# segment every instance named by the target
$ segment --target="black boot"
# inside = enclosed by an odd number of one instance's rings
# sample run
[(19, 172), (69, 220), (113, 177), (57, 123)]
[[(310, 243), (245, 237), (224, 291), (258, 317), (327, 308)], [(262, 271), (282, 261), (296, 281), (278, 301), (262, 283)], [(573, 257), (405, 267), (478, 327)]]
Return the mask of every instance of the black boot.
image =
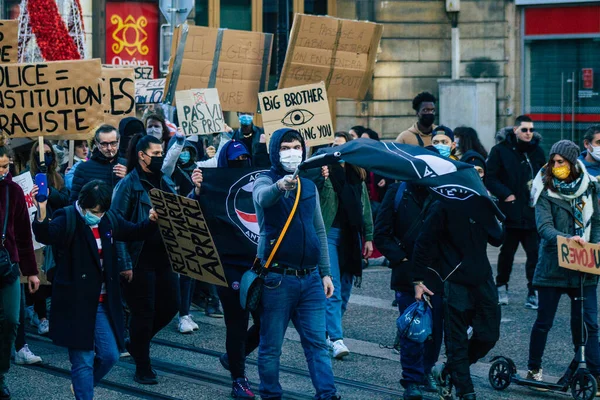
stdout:
[(417, 384), (409, 384), (407, 388), (405, 390), (403, 395), (403, 399), (406, 400), (422, 400), (423, 396), (423, 394), (420, 388)]
[(153, 385), (158, 384), (156, 372), (150, 367), (146, 368), (140, 369), (137, 368), (134, 376), (134, 381), (140, 384), (147, 385)]

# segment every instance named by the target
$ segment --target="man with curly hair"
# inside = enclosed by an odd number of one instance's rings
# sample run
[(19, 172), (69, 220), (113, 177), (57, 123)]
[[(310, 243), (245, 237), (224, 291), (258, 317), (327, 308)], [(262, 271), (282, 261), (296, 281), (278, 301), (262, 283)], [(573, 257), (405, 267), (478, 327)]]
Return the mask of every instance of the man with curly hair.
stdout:
[(397, 137), (396, 142), (404, 144), (408, 144), (417, 145), (421, 147), (425, 147), (431, 145), (432, 136), (431, 134), (436, 125), (433, 124), (435, 117), (436, 105), (435, 107), (436, 99), (430, 92), (421, 92), (413, 99), (412, 106), (416, 113), (418, 120), (414, 125), (407, 130), (403, 132)]

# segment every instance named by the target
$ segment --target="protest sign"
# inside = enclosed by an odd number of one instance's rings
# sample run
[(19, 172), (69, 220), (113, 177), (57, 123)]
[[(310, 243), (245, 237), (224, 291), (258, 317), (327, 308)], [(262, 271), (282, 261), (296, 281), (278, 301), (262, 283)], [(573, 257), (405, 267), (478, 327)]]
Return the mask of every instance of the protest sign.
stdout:
[(587, 243), (583, 246), (570, 239), (561, 236), (557, 236), (558, 256), (559, 266), (565, 268), (592, 274), (600, 275), (600, 245), (597, 244)]
[(285, 60), (279, 83), (279, 89), (324, 81), (327, 89), (328, 95), (335, 98), (349, 98), (359, 100), (363, 100), (370, 85), (375, 65), (376, 57), (383, 30), (383, 25), (374, 23), (340, 19), (331, 17), (296, 14), (294, 19)]
[(120, 64), (103, 64), (102, 67), (105, 68), (134, 68), (134, 79), (137, 80), (139, 79), (152, 80), (154, 79), (154, 67), (150, 65), (138, 66), (134, 65)]
[(18, 20), (0, 20), (0, 64), (11, 63), (18, 63), (18, 35), (19, 27)]
[(135, 80), (135, 104), (156, 104), (161, 102), (164, 94), (165, 83), (166, 79), (162, 77), (161, 79), (149, 80), (145, 79)]
[[(19, 185), (23, 191), (25, 196), (25, 200), (30, 218), (30, 223), (32, 223), (34, 219), (37, 208), (34, 204), (31, 194), (34, 184), (32, 177), (29, 171), (27, 171), (17, 176), (13, 177), (13, 181)], [(32, 233), (34, 248), (36, 250), (45, 247), (36, 241)]]
[(159, 216), (159, 229), (174, 272), (208, 283), (227, 287), (224, 271), (199, 203), (192, 199), (161, 191), (153, 188), (149, 193), (152, 205)]
[(297, 130), (305, 139), (307, 146), (313, 147), (323, 144), (330, 144), (333, 140), (333, 129), (328, 100), (324, 82), (301, 86), (291, 88), (259, 93), (259, 102), (264, 128), (268, 143), (273, 132), (281, 128), (291, 128)]
[(135, 91), (134, 72), (133, 68), (102, 68), (104, 116), (104, 123), (118, 127), (121, 120), (126, 117), (135, 117)]
[[(200, 87), (218, 89), (223, 111), (257, 112), (257, 93), (267, 89), (271, 57), (271, 52), (273, 35), (266, 33), (211, 28), (196, 26), (190, 26), (185, 45), (182, 65), (177, 81), (176, 91), (192, 89)], [(178, 44), (181, 37), (181, 27), (176, 27), (174, 34), (169, 71), (172, 71)], [(166, 88), (172, 77), (170, 73), (167, 77)]]
[(45, 135), (55, 137), (65, 136), (66, 139), (76, 139), (75, 135), (87, 134), (95, 127), (103, 123), (104, 118), (102, 100), (101, 63), (97, 60), (78, 60), (27, 64), (8, 64), (0, 65), (0, 132), (11, 138), (28, 137)]
[(176, 92), (177, 113), (180, 125), (185, 135), (188, 136), (198, 134), (202, 135), (223, 132), (224, 128), (224, 117), (222, 112), (217, 89), (195, 89)]

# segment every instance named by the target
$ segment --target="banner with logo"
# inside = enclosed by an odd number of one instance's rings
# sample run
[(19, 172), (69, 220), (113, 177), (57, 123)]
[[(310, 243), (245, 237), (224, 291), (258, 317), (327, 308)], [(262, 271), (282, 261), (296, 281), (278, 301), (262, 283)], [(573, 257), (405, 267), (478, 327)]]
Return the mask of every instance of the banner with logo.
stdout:
[[(133, 67), (138, 66), (154, 66), (154, 71), (158, 71), (159, 45), (159, 25), (160, 17), (158, 3), (129, 1), (125, 2), (106, 2), (106, 63)], [(154, 73), (151, 78), (148, 74), (145, 79), (154, 79)]]
[(203, 172), (203, 181), (200, 202), (217, 251), (225, 264), (231, 264), (251, 266), (256, 256), (259, 233), (259, 228), (253, 201), (252, 194), (255, 180), (261, 173), (267, 171), (254, 168), (205, 168)]

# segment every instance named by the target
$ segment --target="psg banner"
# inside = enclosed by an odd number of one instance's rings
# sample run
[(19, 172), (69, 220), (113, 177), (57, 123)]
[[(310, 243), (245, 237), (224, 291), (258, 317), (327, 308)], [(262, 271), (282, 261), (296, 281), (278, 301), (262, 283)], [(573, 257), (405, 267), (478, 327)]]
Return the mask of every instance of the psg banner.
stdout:
[(472, 165), (452, 160), (420, 147), (392, 142), (380, 142), (369, 139), (357, 139), (341, 146), (323, 149), (317, 154), (327, 154), (321, 161), (317, 155), (313, 163), (309, 158), (300, 169), (312, 168), (332, 163), (332, 160), (341, 159), (353, 165), (358, 166), (385, 177), (402, 181), (410, 181), (428, 187), (436, 197), (464, 213), (474, 220), (483, 224), (492, 236), (498, 236), (502, 231), (497, 219), (502, 222), (505, 218), (489, 196), (484, 185), (475, 169)]
[(248, 265), (252, 264), (256, 255), (259, 236), (259, 227), (253, 202), (252, 193), (255, 180), (264, 170), (253, 168), (205, 168), (203, 172), (203, 181), (201, 189), (200, 204), (219, 255), (226, 262), (233, 259)]

